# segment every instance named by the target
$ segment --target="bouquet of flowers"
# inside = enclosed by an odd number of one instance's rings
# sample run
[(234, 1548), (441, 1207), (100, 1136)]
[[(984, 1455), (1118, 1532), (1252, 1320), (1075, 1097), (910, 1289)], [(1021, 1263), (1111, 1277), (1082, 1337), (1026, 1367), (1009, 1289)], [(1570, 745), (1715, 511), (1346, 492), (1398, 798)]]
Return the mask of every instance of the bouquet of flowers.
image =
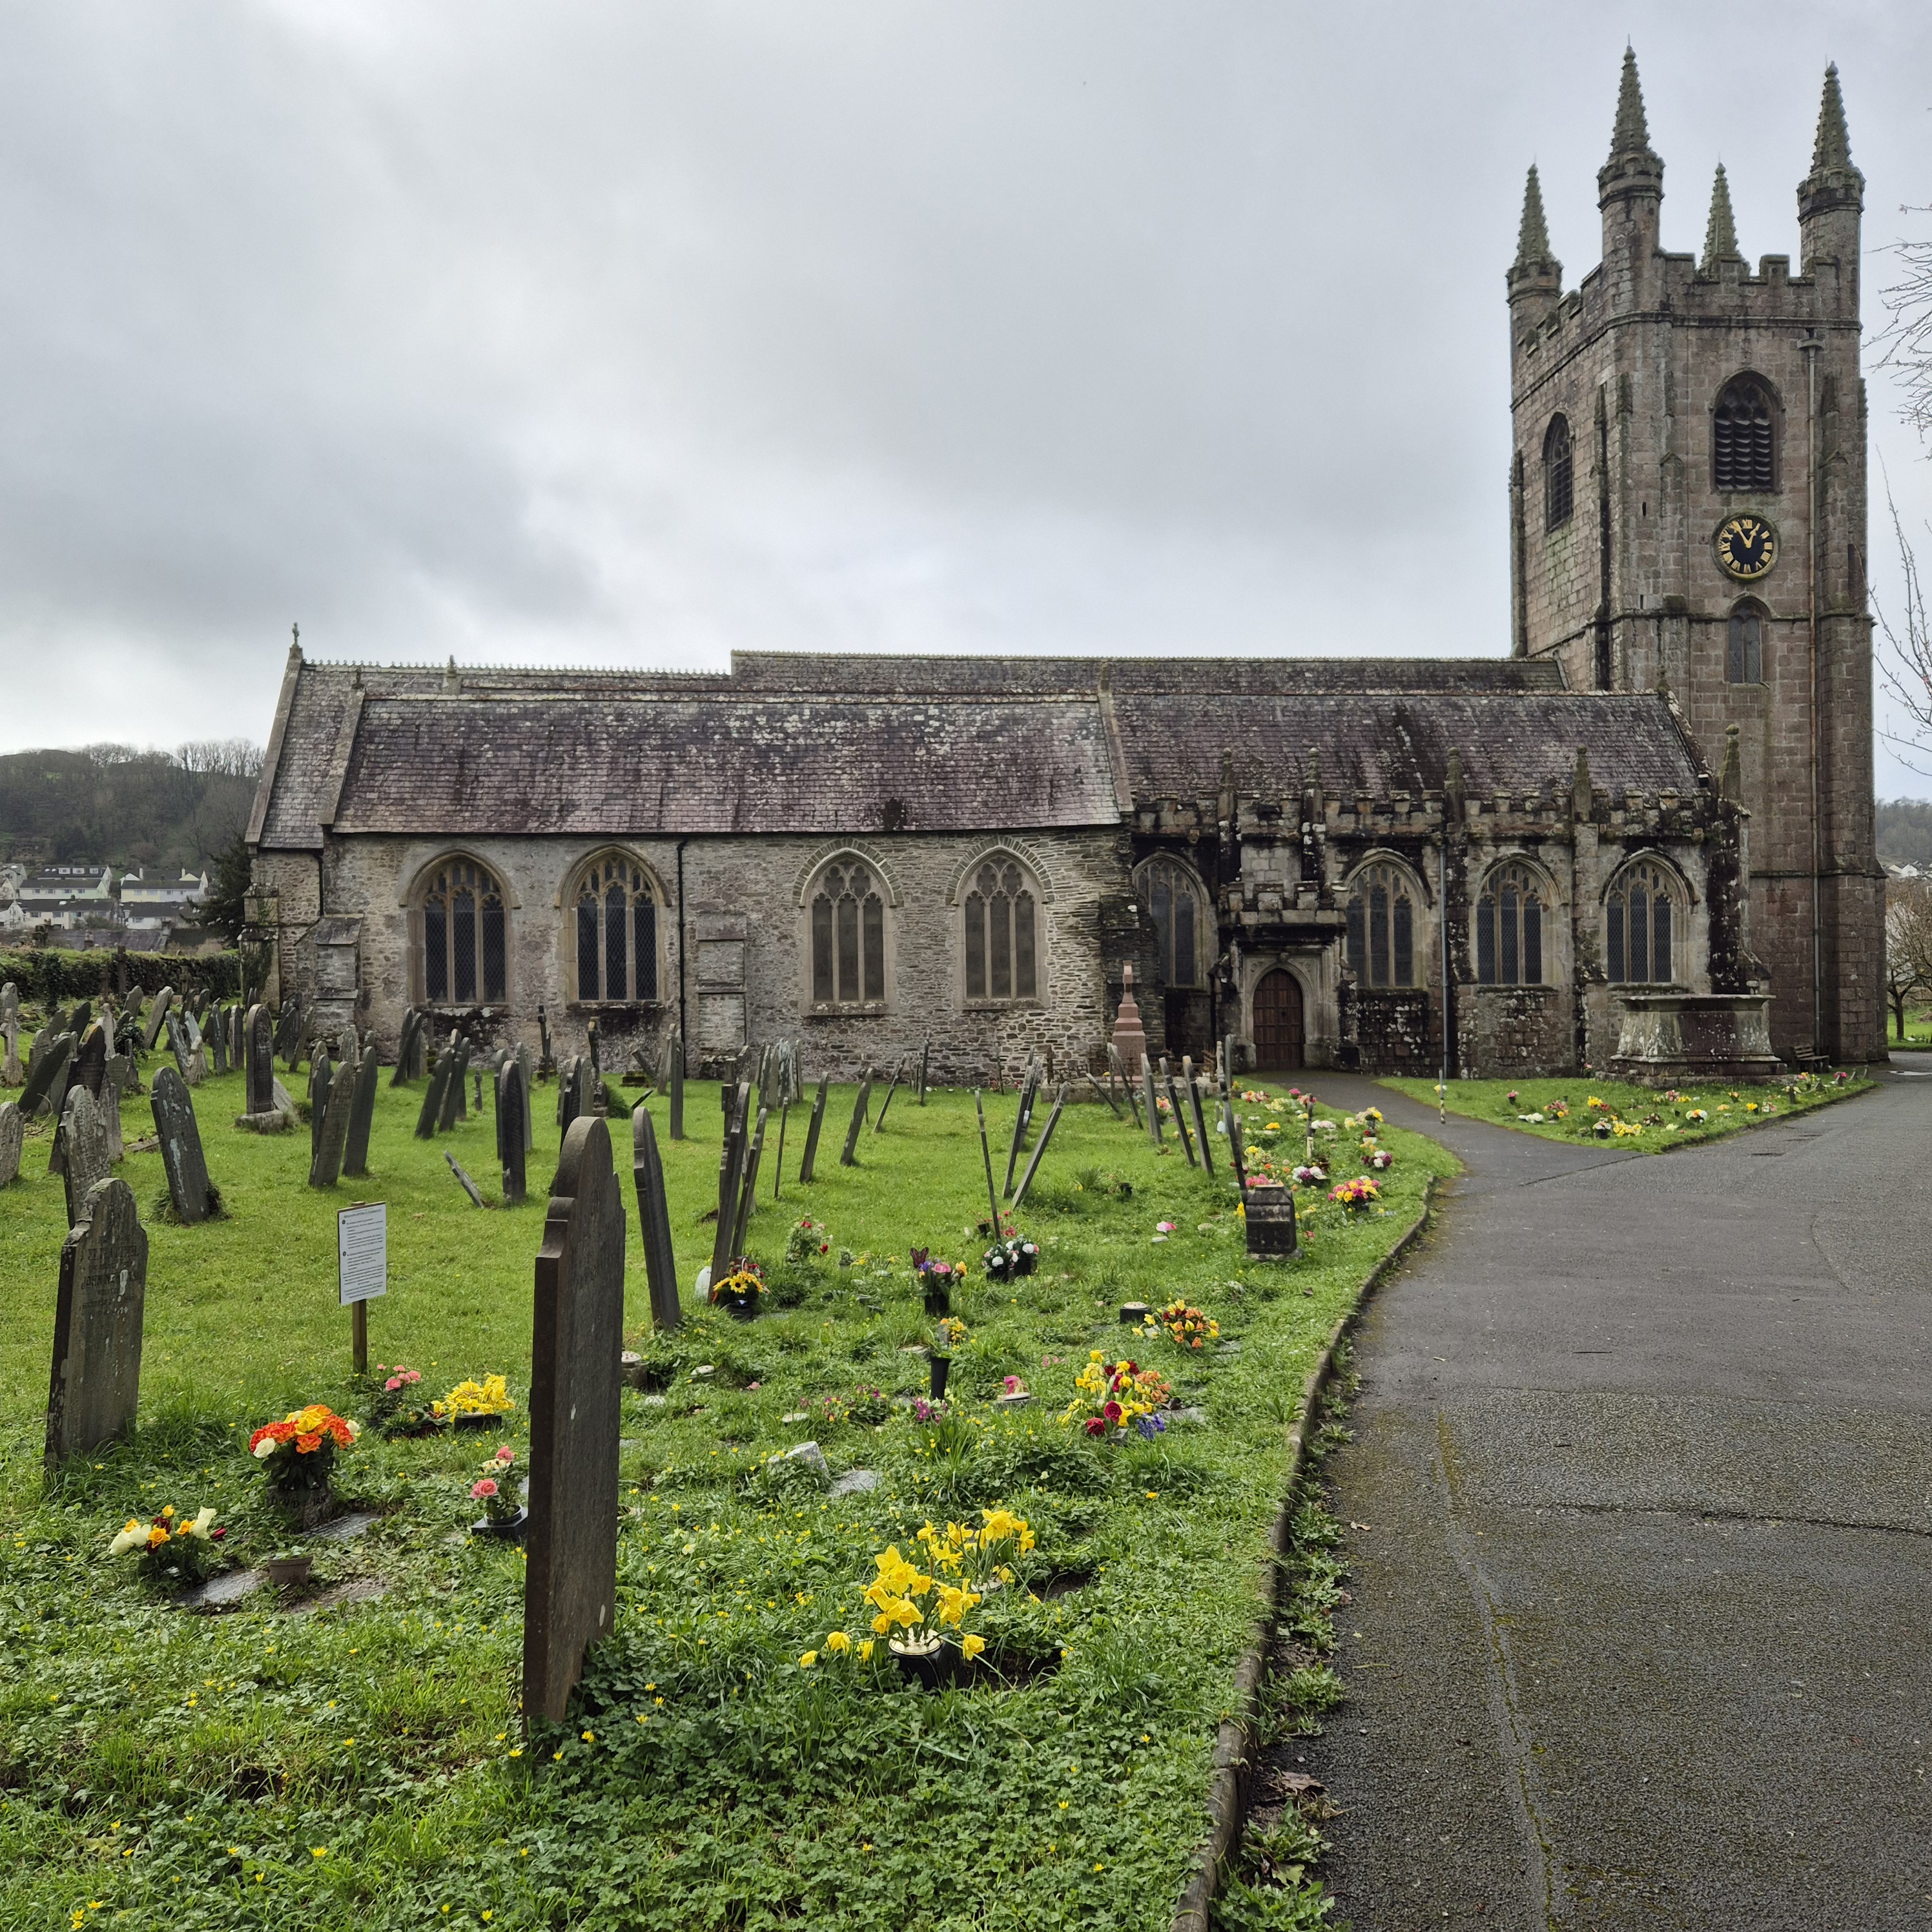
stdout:
[(515, 1457), (513, 1448), (505, 1444), (482, 1466), (478, 1478), (470, 1487), (470, 1496), (482, 1504), (486, 1520), (493, 1525), (513, 1522), (522, 1510), (514, 1485)]
[(1370, 1155), (1370, 1165), (1378, 1172), (1385, 1172), (1393, 1163), (1394, 1157), (1392, 1153), (1385, 1149), (1377, 1148)]
[(469, 1378), (460, 1382), (440, 1401), (430, 1403), (431, 1413), (439, 1418), (450, 1418), (460, 1425), (472, 1424), (512, 1412), (514, 1406), (508, 1394), (505, 1376), (500, 1373), (488, 1374), (481, 1384)]
[(910, 1252), (915, 1278), (921, 1289), (927, 1314), (940, 1316), (950, 1312), (952, 1289), (963, 1284), (964, 1269), (960, 1264), (931, 1258), (926, 1248), (912, 1248)]
[(110, 1556), (135, 1555), (147, 1577), (157, 1582), (166, 1575), (178, 1575), (188, 1581), (199, 1580), (206, 1572), (216, 1544), (226, 1534), (225, 1529), (214, 1527), (215, 1511), (212, 1506), (204, 1506), (191, 1518), (181, 1517), (170, 1504), (149, 1522), (130, 1517), (110, 1544)]
[(375, 1372), (380, 1379), (370, 1400), (370, 1418), (385, 1436), (396, 1437), (430, 1432), (441, 1426), (440, 1418), (420, 1394), (421, 1372), (398, 1364), (390, 1369), (379, 1363)]
[(1178, 1298), (1144, 1316), (1142, 1325), (1142, 1334), (1150, 1342), (1165, 1333), (1176, 1346), (1198, 1350), (1204, 1342), (1219, 1339), (1218, 1324), (1196, 1307)]
[[(1166, 1378), (1127, 1359), (1108, 1363), (1100, 1350), (1094, 1350), (1075, 1382), (1076, 1394), (1059, 1419), (1064, 1424), (1079, 1420), (1087, 1435), (1101, 1437), (1111, 1430), (1125, 1432), (1143, 1420), (1158, 1421), (1154, 1412), (1167, 1405), (1172, 1395)], [(1149, 1436), (1158, 1432), (1150, 1426), (1139, 1432)]]
[(1551, 1102), (1544, 1110), (1551, 1120), (1561, 1120), (1567, 1118), (1569, 1110), (1566, 1101), (1559, 1098)]
[(270, 1491), (282, 1502), (299, 1508), (305, 1517), (317, 1517), (326, 1507), (336, 1452), (352, 1447), (360, 1431), (356, 1422), (337, 1415), (325, 1405), (313, 1404), (255, 1430), (248, 1440), (250, 1454), (262, 1463)]
[(948, 1355), (970, 1341), (970, 1332), (964, 1322), (956, 1318), (946, 1317), (938, 1320), (935, 1325), (934, 1354)]
[(985, 1252), (982, 1260), (987, 1276), (993, 1280), (1013, 1280), (1031, 1275), (1037, 1265), (1039, 1250), (1036, 1244), (1015, 1235), (997, 1241)]
[(788, 1232), (784, 1258), (788, 1263), (795, 1264), (812, 1261), (830, 1252), (826, 1227), (808, 1216), (802, 1218)]
[[(1033, 1549), (1035, 1539), (1026, 1522), (1002, 1508), (987, 1508), (977, 1528), (949, 1522), (942, 1532), (928, 1522), (916, 1534), (920, 1556), (931, 1568), (902, 1555), (896, 1544), (874, 1558), (876, 1575), (862, 1594), (874, 1610), (871, 1628), (887, 1640), (908, 1674), (924, 1680), (949, 1636), (968, 1661), (984, 1652), (985, 1638), (967, 1628), (968, 1618), (990, 1590), (1014, 1581), (1013, 1560)], [(820, 1648), (831, 1654), (845, 1654), (853, 1648), (849, 1634), (839, 1630), (828, 1636)], [(800, 1658), (801, 1667), (813, 1668), (819, 1653), (812, 1651)], [(860, 1661), (870, 1658), (870, 1644), (860, 1646)]]
[(755, 1313), (759, 1298), (766, 1292), (761, 1268), (749, 1256), (739, 1256), (730, 1260), (723, 1280), (712, 1282), (708, 1298), (712, 1304), (725, 1307), (730, 1312), (742, 1316)]
[(1376, 1204), (1380, 1196), (1376, 1183), (1365, 1175), (1340, 1184), (1330, 1191), (1328, 1199), (1340, 1204), (1346, 1211), (1363, 1211)]
[(1326, 1170), (1319, 1166), (1298, 1165), (1292, 1171), (1292, 1178), (1295, 1184), (1303, 1186), (1325, 1185), (1328, 1178)]

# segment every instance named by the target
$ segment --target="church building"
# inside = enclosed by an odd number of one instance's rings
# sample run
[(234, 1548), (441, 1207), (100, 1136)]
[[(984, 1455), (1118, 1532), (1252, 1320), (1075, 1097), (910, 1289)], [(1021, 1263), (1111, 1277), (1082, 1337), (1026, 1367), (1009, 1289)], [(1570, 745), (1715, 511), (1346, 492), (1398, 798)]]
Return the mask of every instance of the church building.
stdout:
[(1835, 73), (1828, 76), (1812, 172), (1800, 190), (1802, 270), (1773, 256), (1752, 276), (1738, 254), (1720, 171), (1702, 261), (1660, 250), (1661, 174), (1628, 56), (1610, 159), (1599, 177), (1605, 261), (1564, 294), (1532, 170), (1508, 292), (1516, 452), (1510, 475), (1514, 650), (1489, 659), (974, 658), (738, 652), (728, 674), (438, 668), (311, 663), (292, 648), (248, 837), (271, 999), (298, 998), (323, 1032), (353, 1024), (392, 1048), (410, 1006), (478, 1042), (580, 1050), (594, 1021), (608, 1070), (682, 1039), (688, 1072), (720, 1067), (748, 1044), (796, 1038), (809, 1070), (848, 1078), (929, 1048), (935, 1081), (1010, 1078), (1032, 1051), (1098, 1071), (1130, 968), (1151, 1052), (1205, 1060), (1230, 1038), (1244, 1065), (1502, 1076), (1613, 1066), (1654, 1079), (1771, 1072), (1783, 1060), (1882, 1054), (1881, 882), (1873, 850), (1857, 253), (1862, 180), (1850, 165)]

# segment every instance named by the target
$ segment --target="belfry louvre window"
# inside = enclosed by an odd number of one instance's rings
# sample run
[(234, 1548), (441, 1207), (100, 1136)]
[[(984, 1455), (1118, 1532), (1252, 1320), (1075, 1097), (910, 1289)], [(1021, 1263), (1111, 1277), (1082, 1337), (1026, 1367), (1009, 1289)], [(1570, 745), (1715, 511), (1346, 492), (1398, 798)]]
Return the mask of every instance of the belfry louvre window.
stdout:
[(1394, 865), (1378, 864), (1365, 868), (1354, 879), (1346, 910), (1348, 962), (1360, 986), (1372, 988), (1405, 987), (1414, 984), (1414, 900), (1410, 881)]
[(1775, 417), (1773, 401), (1766, 386), (1755, 376), (1742, 376), (1732, 379), (1720, 393), (1713, 417), (1713, 467), (1714, 488), (1721, 492), (1768, 492), (1776, 489)]
[(1544, 983), (1543, 930), (1544, 909), (1540, 886), (1525, 866), (1507, 865), (1492, 872), (1486, 880), (1476, 909), (1477, 978), (1480, 985), (1534, 985)]
[(1156, 860), (1150, 863), (1143, 875), (1142, 890), (1146, 896), (1156, 932), (1157, 951), (1163, 983), (1171, 988), (1196, 988), (1202, 984), (1200, 953), (1201, 903), (1198, 887), (1191, 872), (1172, 860)]
[(818, 1007), (882, 1004), (885, 997), (884, 902), (877, 880), (863, 862), (843, 860), (826, 868), (810, 901), (812, 1004)]
[(1037, 902), (1030, 882), (1016, 862), (1001, 858), (981, 863), (974, 876), (965, 901), (965, 997), (969, 1002), (1030, 1000), (1038, 998)]
[(656, 898), (650, 882), (638, 865), (620, 854), (594, 859), (579, 878), (572, 911), (577, 997), (578, 1003), (649, 1002), (658, 998), (658, 953)]
[(1756, 684), (1762, 682), (1762, 615), (1758, 607), (1752, 604), (1741, 604), (1732, 611), (1728, 624), (1726, 662), (1726, 682), (1735, 684)]
[(1606, 937), (1610, 980), (1619, 984), (1670, 983), (1674, 980), (1674, 896), (1660, 868), (1641, 862), (1627, 868), (1615, 881), (1606, 902)]
[(506, 998), (506, 917), (501, 887), (488, 871), (468, 860), (452, 860), (436, 868), (424, 898), (422, 964), (424, 998), (429, 1004), (466, 1005), (500, 1003)]
[(1573, 442), (1567, 418), (1560, 414), (1552, 418), (1544, 440), (1543, 454), (1546, 530), (1553, 530), (1570, 520), (1574, 507)]

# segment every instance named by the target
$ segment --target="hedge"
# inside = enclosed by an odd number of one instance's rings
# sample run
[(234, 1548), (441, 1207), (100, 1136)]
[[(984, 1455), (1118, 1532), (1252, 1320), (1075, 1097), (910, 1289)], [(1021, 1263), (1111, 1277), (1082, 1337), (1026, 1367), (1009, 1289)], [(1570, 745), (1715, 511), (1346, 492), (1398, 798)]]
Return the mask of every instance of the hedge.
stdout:
[(179, 992), (200, 985), (220, 998), (236, 998), (241, 990), (241, 956), (236, 950), (205, 954), (124, 953), (114, 948), (100, 947), (83, 951), (42, 948), (0, 952), (0, 985), (12, 980), (22, 1001), (48, 1004), (137, 988), (149, 994), (170, 985)]

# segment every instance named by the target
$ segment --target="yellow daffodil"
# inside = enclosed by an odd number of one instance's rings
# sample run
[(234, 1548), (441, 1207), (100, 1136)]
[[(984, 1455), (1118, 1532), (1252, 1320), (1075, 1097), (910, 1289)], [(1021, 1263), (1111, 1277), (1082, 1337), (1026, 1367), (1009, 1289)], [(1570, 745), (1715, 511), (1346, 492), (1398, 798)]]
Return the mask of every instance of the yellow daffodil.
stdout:
[(841, 1654), (850, 1649), (851, 1639), (844, 1630), (834, 1630), (826, 1636), (824, 1647), (827, 1653), (832, 1654)]
[(816, 1666), (819, 1653), (815, 1650), (808, 1650), (800, 1656), (799, 1663), (801, 1668), (810, 1669)]
[(986, 1640), (982, 1636), (968, 1634), (962, 1638), (962, 1648), (964, 1656), (970, 1660), (980, 1654), (986, 1648)]

